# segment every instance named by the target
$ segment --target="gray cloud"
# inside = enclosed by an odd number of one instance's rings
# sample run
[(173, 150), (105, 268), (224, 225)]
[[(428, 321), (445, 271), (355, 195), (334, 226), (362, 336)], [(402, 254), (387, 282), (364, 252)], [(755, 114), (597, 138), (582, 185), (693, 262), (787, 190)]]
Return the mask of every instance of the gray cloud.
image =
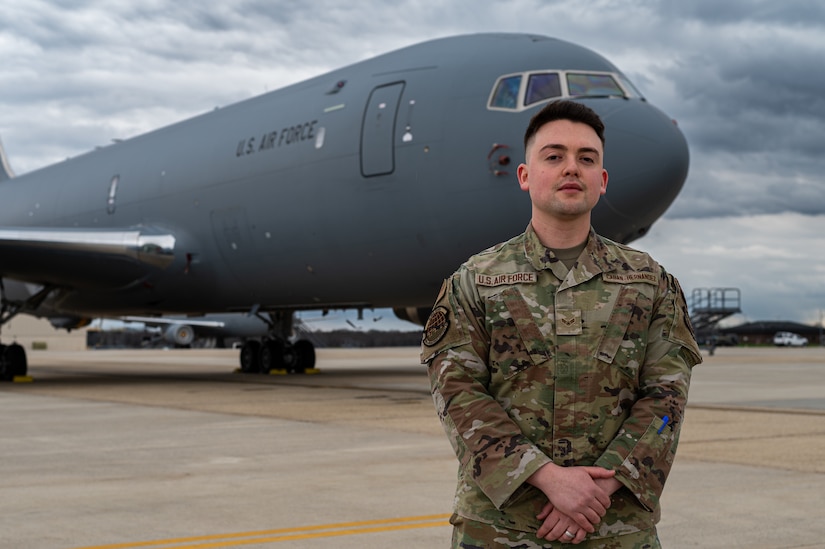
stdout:
[(681, 2), (677, 0), (664, 1), (658, 4), (664, 15), (685, 17), (703, 24), (727, 24), (747, 21), (771, 24), (776, 24), (800, 26), (818, 26), (825, 18), (825, 8), (820, 4), (803, 0), (786, 0), (782, 2), (777, 2), (773, 0), (730, 0), (722, 3), (717, 0), (696, 0), (689, 2)]
[(741, 289), (743, 315), (745, 320), (789, 320), (817, 323), (825, 309), (825, 286), (821, 282), (825, 267), (825, 257), (816, 252), (825, 248), (825, 215), (811, 216), (786, 213), (778, 215), (706, 218), (700, 222), (687, 219), (662, 219), (646, 237), (633, 244), (655, 256), (670, 271), (677, 274), (687, 295), (697, 288), (733, 287)]

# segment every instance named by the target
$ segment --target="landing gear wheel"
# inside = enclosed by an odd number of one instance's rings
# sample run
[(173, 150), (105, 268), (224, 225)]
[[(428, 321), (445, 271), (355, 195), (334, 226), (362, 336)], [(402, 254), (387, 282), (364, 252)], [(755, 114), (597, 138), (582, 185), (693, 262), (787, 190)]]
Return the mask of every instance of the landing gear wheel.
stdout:
[(20, 344), (13, 344), (8, 346), (0, 345), (0, 379), (9, 381), (18, 376), (25, 376), (27, 373), (27, 359), (25, 350)]
[(299, 340), (292, 346), (293, 354), (295, 358), (295, 365), (292, 371), (296, 373), (305, 373), (307, 369), (314, 369), (316, 359), (314, 346), (309, 340)]
[(259, 372), (267, 374), (274, 369), (283, 369), (285, 366), (286, 349), (289, 347), (279, 340), (272, 339), (264, 341), (261, 347), (259, 359)]
[(283, 349), (282, 360), (283, 368), (289, 373), (296, 373), (298, 366), (298, 356), (296, 355), (294, 346), (291, 344), (287, 344)]
[(259, 371), (259, 359), (261, 344), (259, 341), (253, 340), (249, 340), (244, 343), (240, 352), (240, 370), (244, 373), (254, 373)]

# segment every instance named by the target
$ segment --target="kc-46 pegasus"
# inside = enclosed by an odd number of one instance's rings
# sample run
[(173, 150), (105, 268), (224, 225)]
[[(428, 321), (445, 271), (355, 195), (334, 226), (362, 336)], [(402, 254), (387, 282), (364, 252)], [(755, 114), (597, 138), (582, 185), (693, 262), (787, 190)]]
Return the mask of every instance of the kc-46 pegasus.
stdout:
[[(529, 199), (516, 184), (516, 166), (524, 159), (523, 132), (530, 117), (547, 102), (562, 97), (586, 103), (607, 123), (605, 162), (611, 185), (592, 215), (599, 233), (623, 243), (641, 237), (674, 200), (687, 177), (689, 156), (686, 141), (676, 124), (642, 96), (617, 67), (591, 50), (554, 38), (522, 34), (477, 34), (438, 39), (401, 49), (229, 106), (15, 177), (5, 161), (0, 180), (0, 276), (2, 280), (2, 324), (20, 312), (48, 318), (57, 327), (73, 329), (99, 317), (244, 313), (260, 316), (270, 326), (267, 337), (246, 342), (240, 353), (241, 369), (248, 372), (282, 368), (299, 372), (314, 366), (315, 353), (311, 342), (291, 339), (294, 313), (302, 311), (392, 307), (400, 317), (419, 322), (425, 318), (443, 280), (470, 254), (523, 231), (529, 217)], [(19, 344), (1, 346), (0, 375), (7, 377), (26, 374), (26, 353)]]

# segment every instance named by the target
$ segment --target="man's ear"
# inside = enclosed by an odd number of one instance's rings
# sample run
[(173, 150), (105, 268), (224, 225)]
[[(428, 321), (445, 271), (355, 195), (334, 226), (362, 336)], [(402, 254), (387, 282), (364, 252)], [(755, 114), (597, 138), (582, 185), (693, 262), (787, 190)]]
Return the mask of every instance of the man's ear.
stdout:
[(518, 167), (517, 171), (517, 175), (519, 183), (520, 188), (524, 191), (529, 191), (528, 176), (528, 167), (525, 163), (521, 163)]

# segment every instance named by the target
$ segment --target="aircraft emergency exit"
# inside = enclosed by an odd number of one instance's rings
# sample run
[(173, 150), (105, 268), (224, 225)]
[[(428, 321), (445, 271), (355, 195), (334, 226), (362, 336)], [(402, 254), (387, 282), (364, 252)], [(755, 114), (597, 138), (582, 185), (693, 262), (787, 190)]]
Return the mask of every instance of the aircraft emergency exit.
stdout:
[[(266, 339), (247, 342), (240, 352), (243, 371), (304, 370), (315, 363), (312, 343), (290, 340), (295, 311), (392, 307), (403, 319), (424, 320), (443, 279), (471, 254), (523, 231), (530, 217), (529, 198), (518, 188), (515, 169), (524, 156), (522, 140), (529, 118), (548, 101), (566, 97), (587, 104), (601, 115), (606, 125), (605, 162), (611, 185), (592, 215), (595, 228), (609, 238), (626, 243), (643, 235), (678, 195), (688, 172), (688, 149), (682, 133), (670, 118), (646, 101), (617, 67), (591, 50), (554, 38), (522, 34), (478, 34), (439, 39), (407, 47), (96, 150), (16, 177), (3, 161), (0, 176), (0, 260), (2, 323), (20, 313), (49, 317), (56, 326), (72, 329), (100, 317), (243, 313), (260, 316), (270, 325)], [(0, 347), (0, 376), (25, 375), (26, 355), (18, 344)]]

